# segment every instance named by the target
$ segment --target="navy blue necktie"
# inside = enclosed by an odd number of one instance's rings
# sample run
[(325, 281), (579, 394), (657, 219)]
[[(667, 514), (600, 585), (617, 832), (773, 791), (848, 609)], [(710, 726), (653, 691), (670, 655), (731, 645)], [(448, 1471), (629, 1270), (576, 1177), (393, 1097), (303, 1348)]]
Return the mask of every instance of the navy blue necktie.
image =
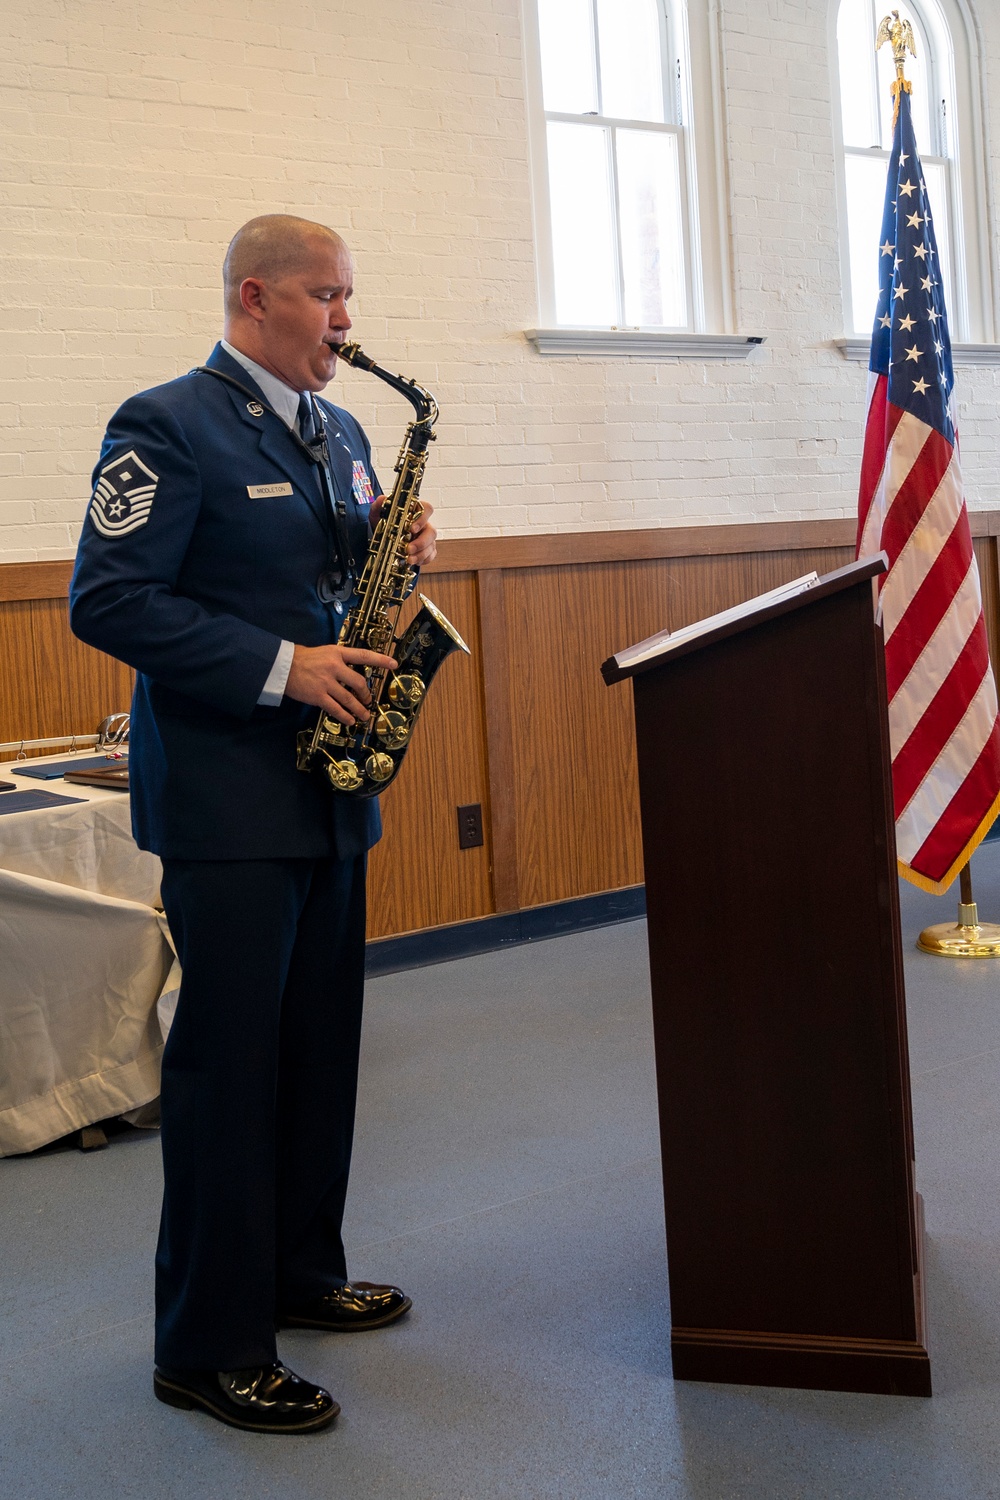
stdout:
[(319, 425), (317, 421), (315, 406), (308, 394), (304, 393), (299, 396), (297, 417), (301, 439), (308, 445), (314, 443), (319, 434)]

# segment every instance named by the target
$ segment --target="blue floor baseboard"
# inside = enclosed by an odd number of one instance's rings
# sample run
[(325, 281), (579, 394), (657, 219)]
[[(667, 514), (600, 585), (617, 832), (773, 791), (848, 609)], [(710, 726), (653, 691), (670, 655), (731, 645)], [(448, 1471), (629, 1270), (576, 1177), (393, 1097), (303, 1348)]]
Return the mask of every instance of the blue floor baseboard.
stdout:
[(636, 919), (645, 915), (645, 888), (640, 885), (396, 936), (370, 941), (366, 951), (366, 974), (373, 976), (419, 967), (593, 928)]

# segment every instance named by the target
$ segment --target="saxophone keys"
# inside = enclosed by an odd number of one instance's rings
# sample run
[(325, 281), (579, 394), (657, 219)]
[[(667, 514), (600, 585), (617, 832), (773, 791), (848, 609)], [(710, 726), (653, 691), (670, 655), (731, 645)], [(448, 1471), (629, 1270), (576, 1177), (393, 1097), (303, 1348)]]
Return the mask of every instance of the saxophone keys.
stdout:
[(415, 705), (421, 701), (426, 690), (423, 679), (415, 673), (393, 674), (390, 681), (388, 695), (391, 702), (396, 704)]
[(360, 788), (363, 783), (363, 778), (360, 770), (356, 763), (350, 760), (345, 759), (338, 761), (330, 760), (326, 767), (327, 776), (334, 788), (339, 791), (352, 792)]
[(406, 744), (410, 733), (410, 727), (404, 714), (394, 710), (385, 710), (378, 713), (375, 726), (376, 735), (386, 748), (390, 750), (400, 749)]
[(390, 779), (395, 768), (395, 763), (390, 755), (384, 752), (376, 751), (368, 757), (365, 768), (367, 774), (372, 781), (380, 784), (384, 783)]

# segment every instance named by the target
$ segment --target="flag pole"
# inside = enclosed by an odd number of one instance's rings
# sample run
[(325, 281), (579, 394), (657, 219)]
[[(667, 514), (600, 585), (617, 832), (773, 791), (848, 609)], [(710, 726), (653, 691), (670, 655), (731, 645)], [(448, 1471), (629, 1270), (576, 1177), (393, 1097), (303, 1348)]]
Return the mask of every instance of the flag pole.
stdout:
[[(906, 76), (906, 53), (917, 57), (912, 25), (895, 9), (878, 24), (876, 53), (888, 42), (894, 59), (892, 141), (880, 253), (879, 304), (871, 340), (870, 391), (858, 507), (858, 556), (880, 548), (890, 555), (881, 597), (891, 600), (892, 627), (886, 638), (886, 664), (894, 666), (895, 685), (888, 716), (892, 724), (896, 705), (901, 747), (893, 761), (894, 789), (904, 811), (897, 819), (897, 840), (901, 840), (900, 873), (927, 889), (945, 891), (960, 870), (961, 890), (957, 925), (942, 922), (921, 932), (917, 948), (950, 959), (997, 959), (1000, 955), (1000, 925), (981, 921), (972, 892), (971, 854), (1000, 810), (1000, 716), (958, 458), (958, 440), (951, 404), (953, 378), (947, 313), (937, 271), (937, 245), (908, 106), (914, 86)], [(924, 526), (924, 552), (948, 560), (956, 574), (974, 581), (939, 595), (907, 591), (907, 572), (900, 568), (900, 585), (894, 586), (898, 560), (919, 524)], [(980, 616), (964, 646), (945, 631), (939, 653), (929, 662), (926, 649), (956, 599)], [(953, 743), (964, 717), (973, 728), (966, 758), (942, 767), (942, 748)], [(957, 823), (948, 823), (949, 812), (963, 792), (968, 792)], [(952, 693), (947, 703), (927, 702), (947, 684)], [(918, 286), (929, 296), (927, 309), (919, 301)], [(922, 660), (921, 681), (910, 689)], [(896, 481), (888, 502), (888, 477)]]
[(979, 923), (977, 905), (973, 898), (970, 861), (960, 871), (960, 898), (957, 924), (937, 924), (924, 929), (917, 940), (917, 945), (922, 951), (941, 956), (960, 958), (985, 958), (1000, 957), (1000, 924)]

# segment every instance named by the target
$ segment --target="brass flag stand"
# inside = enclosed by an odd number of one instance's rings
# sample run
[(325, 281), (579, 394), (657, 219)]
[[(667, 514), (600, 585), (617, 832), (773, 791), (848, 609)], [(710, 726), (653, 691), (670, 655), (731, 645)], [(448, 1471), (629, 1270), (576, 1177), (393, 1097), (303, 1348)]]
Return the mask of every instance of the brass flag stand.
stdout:
[(977, 907), (972, 895), (971, 864), (965, 864), (960, 873), (961, 898), (958, 908), (958, 919), (955, 925), (944, 923), (931, 926), (922, 931), (917, 941), (918, 948), (931, 954), (959, 958), (985, 958), (1000, 957), (1000, 924), (979, 922)]

